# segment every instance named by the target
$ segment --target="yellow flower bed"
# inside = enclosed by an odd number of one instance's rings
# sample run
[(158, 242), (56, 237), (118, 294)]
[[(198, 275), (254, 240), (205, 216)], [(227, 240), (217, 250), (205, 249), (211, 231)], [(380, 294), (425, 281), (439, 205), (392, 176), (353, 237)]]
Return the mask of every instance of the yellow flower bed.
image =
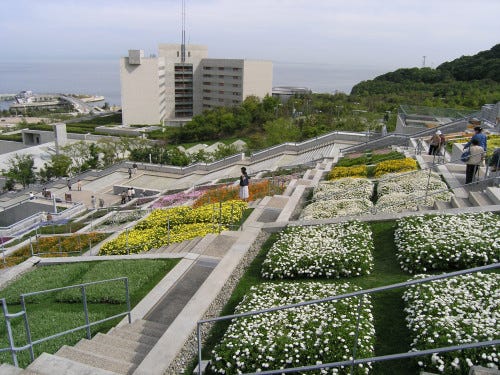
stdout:
[(412, 158), (404, 158), (406, 159), (392, 160), (384, 161), (377, 164), (375, 168), (375, 176), (376, 178), (388, 173), (399, 172), (405, 172), (415, 170), (417, 169), (417, 162)]
[(328, 179), (331, 180), (348, 177), (367, 177), (367, 169), (366, 165), (358, 165), (360, 166), (344, 167), (335, 167), (330, 171), (328, 175)]
[[(220, 230), (227, 230), (227, 225), (240, 220), (243, 212), (248, 206), (246, 202), (238, 201), (229, 201), (222, 204), (222, 210), (219, 210), (219, 204), (210, 204), (194, 209), (190, 207), (177, 207), (165, 210), (159, 209), (152, 212), (147, 218), (136, 225), (132, 230), (123, 232), (115, 239), (104, 244), (100, 250), (99, 255), (119, 255), (147, 251), (172, 243), (180, 242), (210, 233), (216, 233)], [(222, 226), (219, 229), (219, 218)]]

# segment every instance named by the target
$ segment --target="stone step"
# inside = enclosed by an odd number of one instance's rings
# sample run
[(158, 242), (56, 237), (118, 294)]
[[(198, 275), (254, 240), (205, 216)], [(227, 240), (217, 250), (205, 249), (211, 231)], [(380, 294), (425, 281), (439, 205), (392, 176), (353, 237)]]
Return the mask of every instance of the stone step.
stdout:
[(447, 202), (438, 200), (435, 200), (434, 203), (433, 208), (437, 210), (445, 210), (453, 208), (451, 202)]
[(211, 256), (215, 257), (222, 258), (237, 239), (236, 237), (224, 235), (220, 235), (216, 236), (203, 252), (203, 255)]
[(42, 353), (35, 361), (28, 366), (26, 370), (34, 372), (41, 375), (116, 375), (117, 373), (88, 365), (69, 359), (46, 353)]
[(147, 354), (151, 349), (153, 345), (142, 343), (135, 341), (129, 340), (122, 337), (98, 333), (93, 337), (92, 341), (99, 342), (107, 345), (119, 347), (126, 350), (133, 351), (143, 354)]
[(64, 345), (56, 354), (56, 356), (62, 357), (94, 367), (114, 372), (118, 374), (131, 374), (137, 366), (136, 364), (123, 360), (113, 359), (105, 356), (105, 353), (97, 354), (78, 349)]
[(117, 346), (104, 344), (104, 343), (97, 341), (82, 339), (74, 347), (76, 349), (99, 355), (106, 354), (106, 356), (117, 360), (121, 360), (133, 363), (138, 364), (142, 361), (147, 354), (145, 353), (139, 353), (132, 350), (127, 350)]
[(486, 194), (495, 205), (500, 205), (500, 187), (487, 187), (485, 191)]
[(6, 363), (4, 363), (0, 365), (0, 374), (5, 375), (17, 375), (23, 372), (24, 370), (23, 368), (17, 367), (14, 366)]
[(133, 322), (132, 322), (131, 326), (138, 327), (145, 327), (151, 329), (155, 329), (159, 331), (163, 331), (164, 332), (168, 327), (165, 325), (161, 323), (156, 322), (142, 319), (139, 319)]
[(471, 191), (470, 193), (469, 191), (469, 199), (474, 206), (486, 206), (493, 205), (494, 203), (488, 196), (488, 195), (482, 192), (475, 192)]
[(195, 245), (195, 246), (190, 249), (190, 252), (194, 253), (199, 254), (203, 253), (205, 250), (210, 244), (217, 236), (216, 234), (210, 233), (199, 239), (201, 240)]
[(108, 334), (115, 331), (120, 331), (125, 333), (126, 334), (133, 333), (137, 333), (143, 335), (157, 338), (161, 337), (164, 332), (164, 330), (159, 330), (155, 328), (151, 328), (139, 325), (135, 325), (129, 324), (118, 328), (114, 328), (108, 332)]
[(197, 237), (189, 241), (189, 242), (185, 248), (184, 247), (184, 252), (190, 252), (199, 244), (202, 239), (202, 237)]
[(450, 202), (453, 208), (460, 208), (471, 207), (472, 205), (468, 198), (461, 198), (454, 196), (453, 195)]
[(150, 346), (154, 346), (156, 343), (159, 337), (146, 335), (140, 333), (127, 331), (120, 328), (121, 329), (112, 329), (107, 335), (124, 338), (129, 340), (138, 342), (150, 345)]

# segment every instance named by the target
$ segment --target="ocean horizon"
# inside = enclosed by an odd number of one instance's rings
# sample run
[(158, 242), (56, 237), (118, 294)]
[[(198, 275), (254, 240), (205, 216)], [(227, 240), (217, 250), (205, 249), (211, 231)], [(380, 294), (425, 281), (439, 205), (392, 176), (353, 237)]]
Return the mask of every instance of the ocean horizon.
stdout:
[[(65, 60), (43, 61), (16, 61), (0, 62), (0, 94), (15, 94), (24, 90), (29, 90), (39, 94), (60, 93), (83, 94), (103, 96), (110, 105), (121, 105), (119, 59), (111, 60)], [(371, 79), (388, 71), (378, 68), (347, 66), (337, 66), (330, 64), (273, 62), (273, 86), (295, 86), (306, 87), (317, 93), (332, 93), (339, 91), (349, 94), (353, 86), (361, 81)], [(0, 109), (5, 109), (8, 103), (0, 103)]]

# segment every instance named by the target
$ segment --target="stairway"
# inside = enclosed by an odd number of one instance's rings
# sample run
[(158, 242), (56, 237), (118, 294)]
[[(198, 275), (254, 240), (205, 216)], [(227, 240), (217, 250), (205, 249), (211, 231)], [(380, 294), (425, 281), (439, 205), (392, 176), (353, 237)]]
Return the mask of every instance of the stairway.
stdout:
[(5, 375), (97, 375), (132, 374), (166, 330), (167, 326), (163, 324), (146, 320), (136, 320), (131, 324), (118, 328), (113, 328), (106, 334), (99, 333), (90, 340), (82, 339), (73, 347), (64, 345), (53, 355), (45, 353), (41, 355), (25, 369), (19, 368), (6, 364), (0, 365), (0, 374)]
[(464, 208), (478, 206), (488, 206), (500, 204), (499, 199), (496, 195), (497, 193), (494, 188), (489, 187), (483, 191), (470, 191), (467, 198), (452, 197), (450, 202), (439, 201), (435, 201), (434, 204), (433, 209), (438, 210), (443, 210), (455, 208)]

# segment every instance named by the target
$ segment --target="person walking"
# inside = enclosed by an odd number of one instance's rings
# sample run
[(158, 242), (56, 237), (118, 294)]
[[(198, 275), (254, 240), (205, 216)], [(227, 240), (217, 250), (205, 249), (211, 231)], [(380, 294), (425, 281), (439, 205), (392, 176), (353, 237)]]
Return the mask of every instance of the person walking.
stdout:
[(246, 201), (249, 199), (249, 177), (244, 166), (241, 169), (240, 182), (239, 198), (243, 200)]
[(479, 169), (479, 167), (482, 163), (485, 157), (485, 152), (479, 143), (479, 139), (471, 139), (471, 145), (469, 148), (470, 155), (469, 159), (466, 163), (466, 179), (465, 184), (471, 184), (475, 176)]
[(132, 173), (132, 169), (129, 167), (128, 169), (129, 179), (131, 179)]
[(133, 166), (133, 171), (134, 175), (137, 173), (138, 167), (136, 163), (134, 163)]
[(128, 201), (131, 201), (132, 197), (132, 189), (130, 186), (127, 190), (127, 195)]
[(72, 187), (71, 180), (69, 179), (67, 179), (67, 186), (69, 191), (73, 190), (72, 189)]
[(127, 192), (124, 190), (121, 195), (121, 204), (125, 204), (127, 199)]
[(439, 130), (437, 130), (433, 135), (430, 140), (429, 142), (430, 142), (429, 148), (428, 155), (437, 155), (439, 151), (441, 142), (441, 131)]
[(78, 179), (77, 184), (77, 190), (80, 191), (81, 191), (82, 185), (81, 179)]
[(93, 194), (91, 197), (91, 201), (92, 209), (96, 209), (96, 198)]

